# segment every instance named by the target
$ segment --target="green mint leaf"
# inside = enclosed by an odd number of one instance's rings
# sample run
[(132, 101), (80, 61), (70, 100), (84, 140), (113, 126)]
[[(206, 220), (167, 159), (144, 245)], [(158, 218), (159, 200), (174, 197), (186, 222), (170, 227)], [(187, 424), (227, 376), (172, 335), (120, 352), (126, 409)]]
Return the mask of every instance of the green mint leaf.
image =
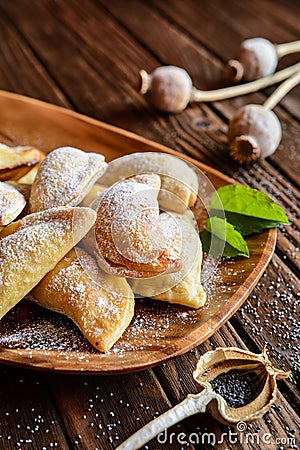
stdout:
[[(247, 236), (256, 233), (260, 233), (265, 229), (277, 227), (281, 222), (268, 220), (255, 217), (245, 216), (244, 215), (230, 212), (225, 212), (227, 221), (233, 225), (243, 236)], [(223, 218), (224, 216), (224, 212), (219, 210), (210, 210), (210, 216), (215, 216)]]
[[(240, 233), (229, 223), (225, 220), (217, 217), (213, 217), (208, 219), (206, 224), (207, 228), (203, 231), (200, 234), (201, 239), (204, 251), (209, 252), (209, 254), (215, 257), (224, 256), (228, 257), (241, 256), (249, 257), (249, 250), (247, 244)], [(212, 234), (214, 235), (212, 240)]]
[(221, 256), (226, 257), (233, 257), (240, 256), (239, 250), (237, 250), (227, 243), (226, 242), (224, 247), (224, 241), (220, 239), (215, 236), (213, 240), (213, 245), (211, 245), (212, 235), (209, 231), (205, 230), (200, 232), (200, 238), (202, 242), (203, 251), (207, 252), (211, 256), (217, 258)]
[(249, 217), (254, 217), (280, 223), (289, 223), (286, 215), (282, 208), (278, 205), (266, 194), (260, 191), (252, 189), (247, 186), (233, 185), (227, 185), (218, 189), (212, 196), (210, 205), (212, 209), (220, 209), (220, 201), (225, 212), (237, 213)]
[(247, 244), (240, 233), (236, 230), (234, 226), (225, 220), (221, 218), (216, 217), (212, 217), (207, 220), (207, 230), (209, 231), (220, 239), (226, 242), (234, 248), (239, 251), (241, 255), (249, 256), (249, 252)]

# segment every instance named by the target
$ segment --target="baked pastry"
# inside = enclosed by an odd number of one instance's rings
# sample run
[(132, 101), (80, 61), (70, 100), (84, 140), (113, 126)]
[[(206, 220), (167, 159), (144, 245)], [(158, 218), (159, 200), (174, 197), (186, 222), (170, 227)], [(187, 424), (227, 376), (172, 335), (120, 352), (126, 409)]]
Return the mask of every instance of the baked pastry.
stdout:
[(197, 231), (193, 222), (193, 215), (188, 211), (184, 214), (174, 214), (170, 215), (165, 213), (161, 215), (161, 220), (168, 222), (176, 221), (181, 228), (182, 238), (182, 249), (181, 254), (182, 264), (182, 268), (178, 273), (165, 274), (144, 280), (132, 280), (131, 285), (134, 292), (144, 297), (150, 297), (154, 299), (175, 303), (189, 307), (198, 308), (204, 305), (206, 300), (206, 295), (200, 282), (202, 257), (202, 245)]
[(44, 159), (44, 154), (39, 150), (33, 147), (29, 146), (23, 146), (11, 147), (4, 144), (0, 144), (0, 181), (13, 180), (17, 180), (26, 174), (38, 163)]
[(35, 178), (37, 174), (40, 167), (41, 163), (38, 163), (27, 173), (25, 175), (18, 179), (18, 182), (22, 184), (32, 185)]
[(72, 147), (61, 147), (49, 153), (41, 165), (32, 185), (29, 208), (31, 212), (36, 212), (60, 206), (77, 206), (86, 195), (98, 178), (105, 170), (107, 165), (104, 161), (104, 156), (96, 153), (88, 153)]
[(88, 208), (78, 208), (62, 207), (30, 215), (5, 227), (0, 233), (0, 319), (31, 290), (57, 263), (91, 228), (96, 218), (96, 213)]
[(39, 304), (67, 316), (75, 322), (83, 334), (95, 348), (103, 352), (108, 351), (120, 337), (131, 322), (134, 314), (134, 295), (125, 278), (114, 277), (103, 272), (92, 257), (80, 248), (75, 248), (70, 251), (43, 279), (31, 292), (30, 298)]
[(149, 152), (131, 154), (114, 160), (109, 163), (106, 171), (99, 180), (99, 183), (104, 185), (109, 186), (118, 181), (127, 177), (143, 173), (155, 173), (161, 175), (161, 190), (158, 197), (159, 204), (162, 209), (178, 212), (184, 212), (187, 207), (193, 206), (196, 200), (199, 186), (197, 174), (186, 162), (179, 158), (165, 153)]
[(83, 199), (80, 204), (80, 206), (87, 207), (93, 207), (90, 205), (94, 204), (95, 200), (99, 199), (97, 198), (108, 188), (105, 186), (103, 186), (99, 184), (94, 184), (91, 189), (88, 193)]
[(104, 192), (100, 198), (95, 227), (95, 246), (91, 249), (94, 253), (101, 268), (112, 275), (137, 278), (153, 276), (160, 273), (179, 270), (181, 262), (179, 257), (169, 248), (165, 246), (165, 239), (159, 223), (159, 212), (157, 197), (160, 186), (160, 179), (158, 175), (152, 174), (143, 174), (126, 179), (115, 184)]
[(7, 181), (6, 183), (14, 187), (17, 191), (24, 196), (26, 202), (25, 206), (21, 212), (16, 218), (20, 219), (29, 214), (29, 201), (31, 190), (31, 185), (27, 184), (20, 183), (19, 180), (17, 181)]
[(0, 226), (4, 226), (7, 225), (18, 217), (21, 212), (24, 208), (26, 204), (26, 200), (24, 196), (13, 186), (7, 183), (0, 182)]

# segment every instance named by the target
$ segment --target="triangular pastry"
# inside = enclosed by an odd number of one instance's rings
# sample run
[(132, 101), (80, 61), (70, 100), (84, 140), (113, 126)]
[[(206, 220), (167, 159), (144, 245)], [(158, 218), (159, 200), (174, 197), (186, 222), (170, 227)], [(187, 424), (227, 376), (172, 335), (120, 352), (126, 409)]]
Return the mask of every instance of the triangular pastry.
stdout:
[(97, 217), (95, 227), (95, 245), (93, 251), (101, 268), (107, 272), (117, 276), (140, 278), (152, 276), (163, 272), (179, 270), (181, 262), (179, 257), (171, 252), (169, 248), (165, 246), (165, 239), (159, 223), (159, 212), (157, 197), (160, 186), (160, 179), (158, 175), (152, 174), (144, 174), (135, 176), (119, 182), (108, 189), (101, 195), (97, 212)]
[(39, 304), (55, 311), (66, 315), (74, 321), (91, 344), (100, 351), (104, 352), (111, 348), (120, 337), (131, 322), (134, 314), (134, 295), (125, 278), (114, 277), (103, 272), (92, 257), (80, 248), (75, 248), (70, 251), (56, 266), (51, 272), (46, 275), (30, 294), (30, 298)]
[(177, 212), (184, 212), (187, 207), (193, 206), (196, 200), (199, 186), (198, 178), (196, 173), (186, 162), (179, 158), (166, 153), (152, 152), (145, 152), (131, 154), (114, 160), (109, 163), (106, 171), (99, 180), (100, 184), (109, 186), (122, 179), (142, 173), (155, 173), (161, 175), (161, 189), (159, 193), (158, 199), (161, 209), (165, 209)]
[(104, 156), (96, 153), (88, 153), (72, 147), (63, 147), (50, 152), (42, 163), (34, 180), (32, 186), (30, 200), (30, 212), (36, 212), (60, 206), (77, 206), (87, 194), (97, 179), (105, 170), (107, 165), (104, 161)]
[(88, 208), (81, 208), (61, 207), (30, 215), (5, 227), (0, 233), (0, 319), (29, 292), (57, 263), (89, 230), (95, 221), (96, 215), (94, 211)]
[(14, 180), (18, 180), (30, 171), (31, 171), (34, 166), (44, 159), (44, 154), (39, 150), (30, 146), (21, 146), (11, 147), (4, 144), (0, 143), (0, 181)]
[(0, 182), (0, 226), (4, 226), (8, 224), (17, 218), (24, 208), (26, 204), (26, 200), (24, 196), (20, 193), (18, 189), (8, 183)]
[(134, 280), (130, 283), (135, 294), (138, 294), (144, 297), (150, 297), (154, 299), (196, 308), (203, 306), (206, 300), (206, 295), (200, 282), (202, 257), (202, 245), (194, 224), (191, 212), (187, 212), (181, 215), (175, 214), (170, 215), (165, 213), (161, 215), (161, 220), (168, 222), (176, 221), (181, 228), (182, 238), (182, 249), (181, 254), (182, 264), (182, 268), (178, 273), (165, 274), (144, 280)]

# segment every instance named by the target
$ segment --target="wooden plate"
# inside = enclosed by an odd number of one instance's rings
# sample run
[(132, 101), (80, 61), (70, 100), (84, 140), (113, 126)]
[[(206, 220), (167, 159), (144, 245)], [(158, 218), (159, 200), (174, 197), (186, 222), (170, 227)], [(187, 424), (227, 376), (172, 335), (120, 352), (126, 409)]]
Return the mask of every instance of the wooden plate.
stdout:
[[(137, 302), (135, 316), (131, 324), (122, 337), (109, 352), (102, 354), (90, 346), (77, 329), (68, 319), (24, 300), (11, 311), (0, 323), (0, 361), (10, 364), (53, 371), (110, 374), (126, 373), (148, 368), (188, 351), (205, 340), (230, 318), (241, 305), (259, 280), (273, 253), (276, 239), (276, 230), (272, 229), (261, 234), (252, 236), (247, 240), (251, 254), (250, 259), (238, 258), (224, 262), (218, 266), (214, 278), (206, 288), (208, 292), (208, 303), (204, 308), (197, 311), (182, 307), (144, 299)], [(163, 146), (123, 130), (59, 107), (11, 93), (0, 91), (0, 140), (10, 144), (34, 145), (47, 152), (59, 146), (70, 145), (91, 151), (103, 153), (110, 160), (132, 152), (151, 151), (166, 152), (188, 160), (205, 172), (216, 188), (234, 181), (214, 169)]]

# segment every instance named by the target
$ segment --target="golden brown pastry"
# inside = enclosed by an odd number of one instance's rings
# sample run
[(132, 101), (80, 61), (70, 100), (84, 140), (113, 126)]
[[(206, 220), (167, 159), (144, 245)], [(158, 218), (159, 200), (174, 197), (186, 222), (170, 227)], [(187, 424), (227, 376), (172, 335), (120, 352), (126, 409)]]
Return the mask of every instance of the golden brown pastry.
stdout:
[(27, 203), (29, 202), (31, 188), (30, 184), (28, 184), (20, 183), (19, 180), (17, 181), (7, 181), (6, 183), (12, 186), (20, 192), (24, 197)]
[(80, 206), (87, 207), (92, 207), (92, 205), (98, 198), (107, 188), (108, 187), (97, 184), (94, 184), (91, 189), (88, 193), (83, 199), (80, 204)]
[(202, 247), (201, 242), (190, 212), (181, 215), (177, 214), (167, 215), (169, 214), (162, 214), (161, 220), (168, 222), (176, 221), (181, 228), (182, 238), (182, 248), (181, 252), (182, 268), (179, 272), (175, 273), (161, 275), (145, 280), (133, 280), (131, 284), (134, 293), (147, 297), (191, 307), (198, 308), (204, 305), (206, 300), (206, 295), (200, 282), (202, 257)]
[(92, 257), (80, 248), (75, 248), (70, 251), (43, 279), (31, 292), (30, 298), (39, 304), (67, 316), (75, 322), (85, 336), (94, 347), (103, 352), (108, 351), (120, 337), (131, 322), (134, 312), (134, 295), (125, 278), (114, 277), (103, 272)]
[(31, 185), (27, 184), (19, 183), (19, 181), (7, 181), (6, 183), (12, 186), (20, 192), (24, 197), (26, 201), (26, 204), (24, 208), (21, 213), (17, 216), (18, 220), (29, 214), (29, 201), (31, 190)]
[(0, 226), (4, 226), (7, 225), (18, 217), (21, 212), (24, 208), (26, 204), (26, 200), (24, 196), (13, 186), (7, 183), (0, 182)]
[(94, 248), (90, 248), (94, 253), (101, 268), (108, 273), (118, 276), (126, 276), (136, 278), (153, 276), (162, 272), (179, 270), (181, 261), (178, 255), (165, 246), (165, 239), (159, 223), (159, 212), (157, 197), (160, 186), (160, 179), (158, 175), (152, 174), (145, 174), (132, 177), (117, 183), (103, 193), (100, 199), (95, 227), (95, 243)]
[(38, 172), (41, 163), (38, 163), (27, 173), (25, 175), (18, 179), (18, 182), (22, 184), (32, 185), (35, 178)]
[(155, 173), (161, 175), (161, 190), (158, 197), (159, 204), (162, 209), (178, 212), (184, 212), (186, 208), (194, 205), (196, 200), (199, 186), (197, 174), (186, 162), (179, 158), (166, 153), (152, 152), (145, 152), (141, 153), (134, 153), (114, 160), (109, 163), (106, 171), (99, 180), (100, 184), (109, 186), (118, 181), (127, 177), (143, 173)]
[(5, 227), (0, 233), (0, 319), (31, 290), (57, 263), (89, 230), (95, 221), (96, 215), (94, 211), (88, 208), (81, 208), (61, 207), (30, 215)]
[(0, 144), (0, 181), (13, 180), (17, 180), (23, 176), (27, 173), (38, 163), (44, 159), (44, 154), (39, 150), (30, 146), (23, 146), (11, 147), (4, 144)]
[(63, 147), (55, 150), (48, 154), (42, 163), (34, 180), (32, 185), (29, 208), (31, 212), (36, 212), (59, 206), (77, 206), (87, 194), (97, 179), (105, 170), (107, 165), (104, 161), (104, 156), (96, 153), (88, 153), (72, 147)]

